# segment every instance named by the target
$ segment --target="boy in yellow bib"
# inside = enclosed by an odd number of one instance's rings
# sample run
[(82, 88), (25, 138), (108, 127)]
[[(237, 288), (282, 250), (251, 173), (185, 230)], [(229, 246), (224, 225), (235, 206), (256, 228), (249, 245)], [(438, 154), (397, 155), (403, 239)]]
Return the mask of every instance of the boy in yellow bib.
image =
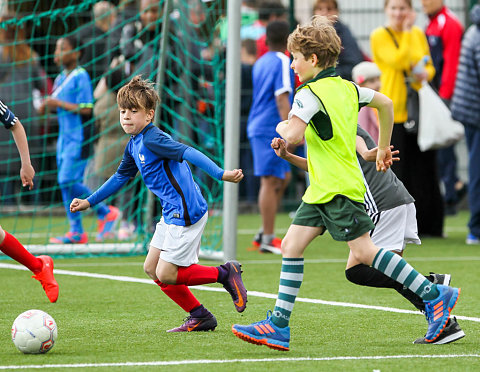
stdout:
[(359, 262), (371, 266), (400, 283), (422, 298), (425, 303), (428, 328), (425, 338), (426, 342), (433, 342), (441, 335), (460, 293), (459, 289), (432, 283), (420, 274), (401, 257), (390, 251), (377, 247), (372, 243), (369, 233), (374, 227), (363, 206), (365, 190), (363, 178), (356, 156), (356, 139), (358, 110), (365, 105), (377, 108), (380, 122), (379, 143), (376, 163), (378, 171), (385, 172), (392, 164), (390, 141), (393, 122), (393, 102), (382, 94), (366, 88), (361, 88), (337, 75), (335, 67), (341, 48), (340, 40), (328, 18), (316, 16), (308, 25), (298, 27), (288, 38), (288, 49), (293, 55), (292, 67), (303, 84), (297, 90), (288, 120), (278, 124), (277, 131), (287, 142), (297, 143), (305, 137), (307, 144), (307, 159), (310, 184), (293, 221), (282, 243), (282, 268), (280, 279), (279, 292), (274, 310), (265, 320), (245, 326), (233, 324), (232, 331), (236, 336), (248, 342), (284, 351), (289, 351), (290, 331), (289, 322), (294, 303), (303, 279), (303, 252), (312, 240), (328, 230), (335, 240), (347, 242), (352, 254)]

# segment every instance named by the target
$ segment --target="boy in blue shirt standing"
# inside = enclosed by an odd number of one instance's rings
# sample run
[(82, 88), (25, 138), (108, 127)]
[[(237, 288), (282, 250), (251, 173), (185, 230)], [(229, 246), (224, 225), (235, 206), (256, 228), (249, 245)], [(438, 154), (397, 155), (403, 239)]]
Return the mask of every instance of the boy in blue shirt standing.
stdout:
[(241, 313), (246, 308), (247, 296), (241, 275), (241, 265), (237, 262), (228, 262), (217, 267), (197, 265), (201, 238), (208, 216), (208, 206), (192, 176), (187, 160), (218, 180), (239, 183), (243, 177), (242, 169), (223, 170), (202, 153), (195, 149), (175, 141), (167, 134), (153, 125), (154, 110), (159, 98), (151, 83), (136, 76), (118, 92), (117, 101), (120, 112), (120, 122), (124, 130), (131, 138), (125, 150), (123, 159), (116, 173), (95, 192), (86, 199), (74, 199), (69, 207), (72, 213), (88, 209), (116, 192), (140, 171), (142, 177), (147, 187), (160, 199), (162, 206), (162, 217), (156, 228), (144, 266), (145, 273), (161, 287), (162, 291), (190, 315), (184, 324), (167, 332), (213, 331), (217, 325), (216, 319), (192, 294), (188, 286), (205, 284), (218, 282), (222, 284), (232, 297), (236, 310)]
[(271, 150), (270, 143), (276, 135), (275, 127), (279, 121), (287, 119), (293, 96), (294, 76), (289, 67), (290, 59), (285, 55), (287, 38), (289, 33), (289, 24), (283, 21), (274, 21), (267, 25), (266, 34), (269, 51), (255, 62), (252, 73), (253, 85), (253, 98), (247, 125), (247, 133), (252, 149), (254, 164), (254, 175), (260, 177), (260, 188), (258, 196), (258, 203), (262, 221), (262, 227), (254, 240), (253, 244), (260, 247), (260, 251), (281, 254), (280, 245), (282, 240), (275, 238), (274, 231), (275, 216), (286, 188), (291, 177), (290, 166), (286, 161), (277, 157)]
[[(75, 197), (92, 193), (83, 183), (83, 178), (88, 156), (92, 145), (93, 123), (86, 123), (92, 118), (93, 96), (90, 78), (85, 69), (77, 65), (80, 55), (77, 38), (68, 36), (59, 39), (56, 44), (55, 55), (55, 62), (63, 67), (63, 71), (56, 78), (54, 84), (54, 91), (52, 95), (46, 98), (39, 112), (43, 112), (47, 109), (57, 111), (59, 127), (59, 135), (57, 143), (57, 153), (58, 181), (71, 230), (63, 236), (51, 238), (49, 242), (59, 244), (74, 244), (87, 243), (88, 239), (87, 234), (84, 232), (80, 215), (73, 215), (69, 209), (69, 202)], [(101, 241), (110, 234), (119, 216), (119, 209), (112, 206), (108, 207), (103, 203), (97, 206), (98, 224), (98, 230), (97, 241)]]

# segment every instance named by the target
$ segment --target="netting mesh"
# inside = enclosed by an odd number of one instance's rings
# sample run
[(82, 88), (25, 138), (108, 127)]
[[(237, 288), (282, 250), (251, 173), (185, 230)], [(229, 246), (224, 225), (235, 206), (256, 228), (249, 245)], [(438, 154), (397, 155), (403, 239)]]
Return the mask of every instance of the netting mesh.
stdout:
[[(20, 158), (11, 134), (6, 130), (0, 129), (0, 220), (3, 227), (13, 233), (33, 251), (66, 254), (131, 253), (144, 252), (156, 221), (160, 218), (161, 205), (147, 206), (148, 193), (139, 175), (106, 202), (119, 208), (123, 214), (117, 235), (96, 244), (97, 215), (92, 211), (83, 214), (83, 227), (89, 236), (89, 245), (48, 245), (49, 238), (67, 233), (69, 227), (57, 178), (56, 147), (60, 128), (56, 111), (40, 114), (38, 110), (46, 96), (52, 95), (53, 80), (63, 70), (54, 54), (58, 39), (71, 36), (80, 42), (75, 48), (81, 51), (78, 64), (89, 73), (94, 97), (93, 115), (83, 126), (95, 125), (96, 131), (84, 140), (92, 147), (83, 182), (93, 191), (115, 172), (129, 138), (120, 127), (115, 99), (117, 90), (137, 74), (155, 81), (162, 79), (163, 83), (159, 92), (162, 98), (158, 126), (179, 141), (199, 149), (219, 164), (223, 164), (224, 70), (225, 54), (217, 41), (217, 22), (222, 11), (220, 1), (183, 0), (173, 2), (173, 11), (168, 15), (163, 13), (164, 1), (110, 2), (90, 0), (48, 1), (14, 0), (0, 3), (0, 10), (3, 14), (0, 25), (0, 98), (21, 121), (27, 132), (32, 160), (36, 173), (34, 190), (22, 189), (19, 176)], [(219, 211), (222, 207), (222, 185), (200, 170), (191, 169), (209, 205), (210, 216), (201, 247), (208, 252), (221, 250), (222, 226)], [(164, 51), (161, 47), (163, 26), (169, 16)], [(159, 68), (163, 57), (165, 62), (163, 71)], [(153, 219), (147, 212), (153, 208)]]

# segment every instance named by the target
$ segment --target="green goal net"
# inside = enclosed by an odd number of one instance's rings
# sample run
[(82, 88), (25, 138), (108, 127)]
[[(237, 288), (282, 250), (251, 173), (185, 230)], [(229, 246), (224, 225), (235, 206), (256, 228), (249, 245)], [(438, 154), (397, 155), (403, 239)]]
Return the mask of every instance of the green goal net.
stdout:
[[(14, 234), (31, 252), (65, 256), (116, 254), (136, 254), (145, 252), (157, 222), (161, 216), (161, 207), (145, 187), (139, 174), (105, 203), (121, 209), (122, 217), (112, 236), (96, 242), (98, 223), (95, 211), (83, 213), (83, 227), (88, 236), (88, 244), (51, 244), (50, 238), (64, 235), (70, 229), (57, 177), (56, 144), (62, 131), (56, 111), (41, 113), (38, 109), (46, 97), (54, 95), (54, 81), (63, 69), (55, 52), (57, 40), (72, 36), (77, 42), (79, 65), (89, 73), (94, 97), (93, 114), (83, 125), (92, 130), (82, 145), (91, 148), (83, 182), (92, 192), (114, 173), (122, 158), (125, 145), (129, 139), (120, 127), (115, 99), (118, 89), (136, 75), (163, 82), (158, 88), (162, 98), (157, 125), (177, 140), (203, 152), (218, 164), (223, 165), (223, 139), (225, 54), (219, 38), (218, 20), (223, 12), (222, 1), (183, 0), (173, 1), (171, 12), (164, 12), (164, 0), (134, 1), (52, 0), (9, 0), (0, 3), (0, 98), (20, 120), (27, 132), (32, 162), (36, 172), (34, 189), (30, 191), (21, 187), (19, 174), (20, 158), (11, 134), (0, 127), (0, 223), (4, 229)], [(202, 251), (206, 256), (220, 257), (222, 248), (222, 184), (192, 166), (192, 173), (209, 205), (209, 221), (202, 240)]]

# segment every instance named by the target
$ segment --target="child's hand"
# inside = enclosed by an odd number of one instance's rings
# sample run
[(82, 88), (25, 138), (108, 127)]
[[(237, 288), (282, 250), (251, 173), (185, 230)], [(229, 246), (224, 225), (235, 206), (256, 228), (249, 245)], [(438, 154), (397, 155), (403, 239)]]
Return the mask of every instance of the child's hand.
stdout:
[(386, 172), (390, 167), (393, 163), (392, 153), (389, 145), (388, 147), (382, 148), (378, 148), (377, 153), (376, 161), (376, 165), (377, 171)]
[(287, 149), (285, 140), (284, 140), (280, 138), (276, 137), (272, 139), (271, 145), (272, 149), (274, 149), (275, 152), (278, 157), (283, 158), (287, 155)]
[(233, 170), (225, 170), (223, 175), (222, 180), (225, 181), (236, 183), (240, 182), (243, 178), (244, 176), (242, 170), (243, 169), (235, 169)]
[(90, 203), (85, 199), (80, 199), (77, 198), (73, 199), (70, 205), (70, 211), (73, 213), (80, 211), (82, 211), (87, 209), (90, 207)]
[[(377, 155), (378, 147), (376, 147), (362, 153), (361, 155), (364, 160), (368, 162), (375, 162), (377, 158)], [(399, 150), (393, 150), (394, 146), (390, 144), (390, 148), (392, 157), (392, 162), (399, 161), (400, 161), (400, 157), (394, 157), (392, 156), (397, 155), (399, 154)]]
[(23, 188), (24, 187), (28, 186), (31, 191), (34, 185), (33, 180), (35, 173), (35, 171), (31, 164), (27, 164), (29, 165), (22, 165), (22, 167), (20, 171), (20, 175), (22, 183)]

